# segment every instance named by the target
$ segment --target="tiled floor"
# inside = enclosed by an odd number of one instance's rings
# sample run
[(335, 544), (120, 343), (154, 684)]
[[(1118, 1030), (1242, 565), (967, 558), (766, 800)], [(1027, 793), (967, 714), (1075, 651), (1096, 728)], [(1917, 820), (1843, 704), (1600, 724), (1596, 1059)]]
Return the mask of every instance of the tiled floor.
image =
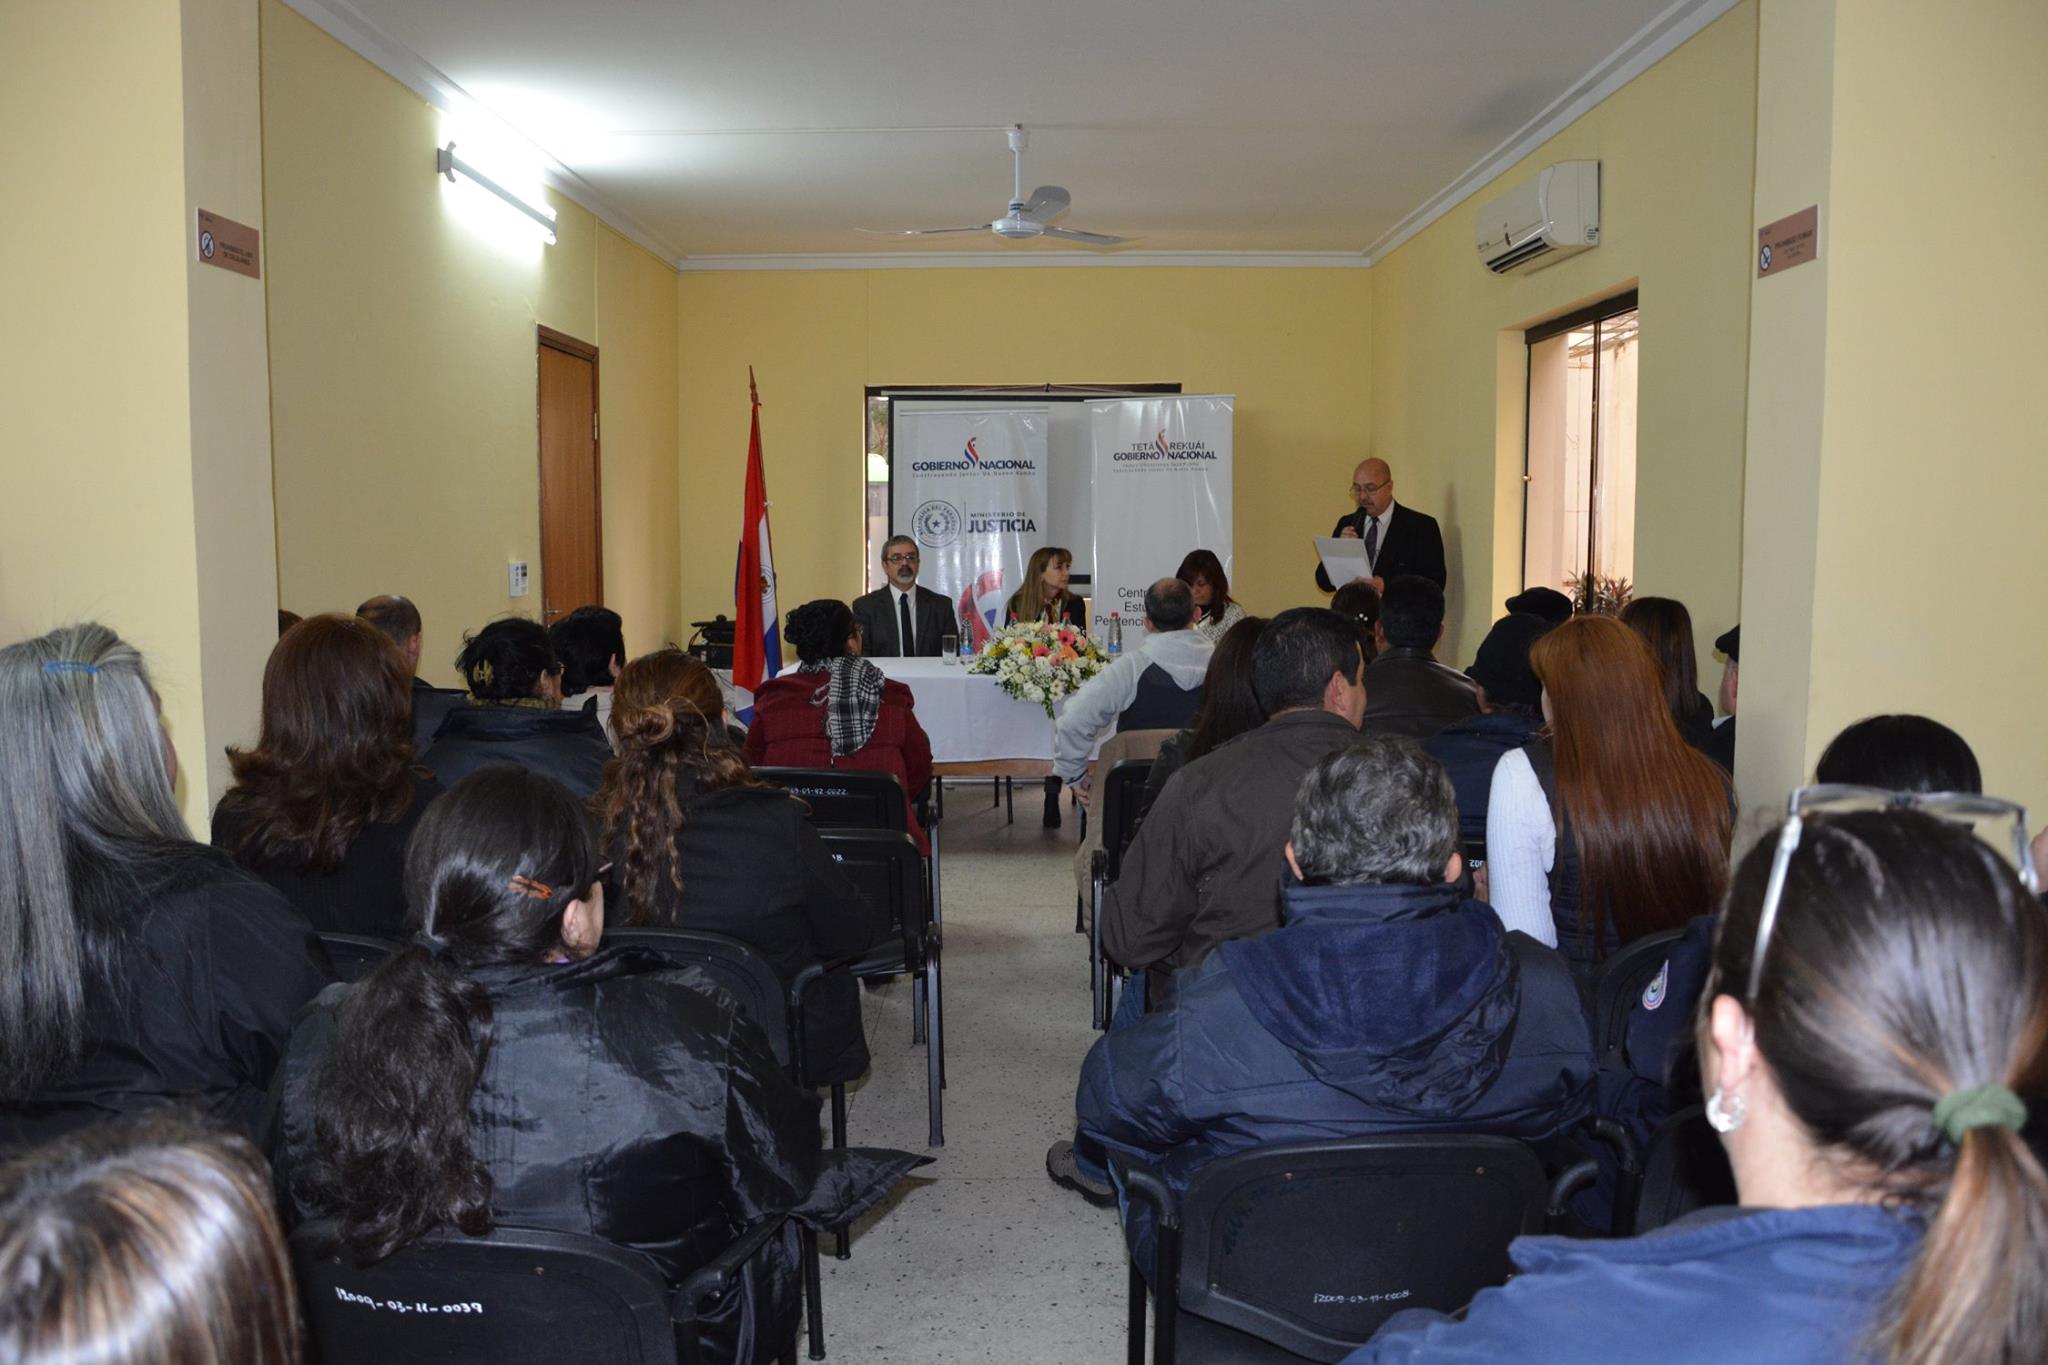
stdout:
[[(1121, 1360), (1127, 1273), (1115, 1216), (1051, 1184), (1043, 1171), (1046, 1146), (1071, 1133), (1075, 1079), (1090, 1041), (1085, 943), (1072, 929), (1076, 816), (1069, 808), (1064, 831), (1042, 830), (1038, 788), (1017, 787), (1017, 823), (1006, 824), (985, 783), (950, 785), (943, 843), (945, 942), (943, 973), (948, 1074), (944, 1148), (856, 1231), (851, 1261), (824, 1258), (824, 1305), (828, 1358), (906, 1364), (997, 1360), (1025, 1365)], [(901, 983), (865, 999), (874, 1070), (850, 1098), (850, 1141), (924, 1152), (927, 1136), (924, 1048), (909, 1045), (910, 987)]]

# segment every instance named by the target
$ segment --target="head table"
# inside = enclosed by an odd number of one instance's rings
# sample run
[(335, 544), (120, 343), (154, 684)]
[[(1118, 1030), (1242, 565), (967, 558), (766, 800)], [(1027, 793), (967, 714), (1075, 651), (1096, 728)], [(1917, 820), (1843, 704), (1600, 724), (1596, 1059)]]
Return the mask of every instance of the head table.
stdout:
[(888, 677), (907, 685), (914, 693), (916, 714), (930, 741), (935, 767), (943, 776), (1048, 776), (1053, 755), (1053, 727), (1041, 704), (1019, 701), (1004, 692), (991, 675), (970, 673), (965, 662), (933, 657), (895, 658), (870, 659)]

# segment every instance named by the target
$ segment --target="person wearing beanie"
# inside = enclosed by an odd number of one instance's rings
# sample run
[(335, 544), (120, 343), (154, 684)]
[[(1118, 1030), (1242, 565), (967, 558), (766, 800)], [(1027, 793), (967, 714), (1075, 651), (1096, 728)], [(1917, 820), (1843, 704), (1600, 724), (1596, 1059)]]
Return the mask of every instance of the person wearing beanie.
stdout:
[(1509, 615), (1522, 614), (1537, 616), (1554, 625), (1570, 618), (1574, 611), (1571, 599), (1555, 589), (1540, 586), (1527, 589), (1505, 601), (1504, 608)]
[[(1557, 623), (1541, 615), (1517, 611), (1494, 623), (1466, 674), (1478, 688), (1480, 713), (1456, 722), (1422, 742), (1422, 749), (1440, 762), (1451, 778), (1460, 817), (1461, 838), (1468, 849), (1484, 846), (1488, 802), (1494, 767), (1502, 755), (1524, 745), (1542, 729), (1541, 686), (1529, 664), (1531, 646)], [(1525, 599), (1542, 589), (1520, 595)]]

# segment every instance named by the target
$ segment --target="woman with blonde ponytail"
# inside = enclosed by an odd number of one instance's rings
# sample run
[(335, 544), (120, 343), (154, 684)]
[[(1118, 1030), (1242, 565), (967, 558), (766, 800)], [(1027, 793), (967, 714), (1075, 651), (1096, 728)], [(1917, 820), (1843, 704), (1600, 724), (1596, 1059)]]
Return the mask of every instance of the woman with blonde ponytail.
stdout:
[[(838, 869), (795, 798), (755, 780), (745, 756), (727, 737), (717, 680), (701, 662), (672, 648), (635, 659), (620, 672), (613, 691), (612, 726), (620, 748), (593, 803), (611, 859), (621, 921), (632, 926), (674, 925), (729, 935), (760, 949), (787, 983), (808, 965), (860, 955), (887, 933), (886, 907), (870, 906)], [(807, 998), (808, 1078), (820, 1086), (852, 1080), (867, 1070), (869, 1056), (861, 1024), (858, 990), (851, 978), (837, 975), (813, 988)]]
[[(1352, 1361), (1461, 1359), (1835, 1362), (1882, 1361), (1892, 1365), (2016, 1365), (2048, 1358), (2048, 1175), (2022, 1134), (2030, 1100), (2048, 1094), (2048, 916), (2020, 874), (1961, 822), (1911, 808), (1797, 814), (1742, 861), (1731, 886), (1697, 1023), (1708, 1118), (1729, 1154), (1740, 1206), (1701, 1210), (1642, 1238), (1606, 1242), (1527, 1237), (1510, 1249), (1520, 1274), (1503, 1288), (1481, 1292), (1458, 1321), (1419, 1311), (1397, 1315)], [(1972, 797), (1893, 798), (1865, 789), (1815, 788), (1794, 799), (1824, 805), (1846, 791), (1951, 815), (2019, 817), (2018, 809)]]

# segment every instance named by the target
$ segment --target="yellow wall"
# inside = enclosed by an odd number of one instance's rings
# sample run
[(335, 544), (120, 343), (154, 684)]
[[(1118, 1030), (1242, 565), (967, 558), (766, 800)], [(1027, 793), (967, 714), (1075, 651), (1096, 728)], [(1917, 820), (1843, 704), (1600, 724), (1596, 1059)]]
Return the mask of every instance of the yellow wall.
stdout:
[[(1825, 275), (1815, 265), (1755, 285), (1760, 314), (1767, 295), (1790, 286), (1825, 294), (1825, 315), (1780, 350), (1823, 357), (1810, 622), (1810, 686), (1758, 696), (1759, 708), (1805, 719), (1781, 730), (1797, 747), (1776, 757), (1774, 773), (1795, 781), (1841, 725), (1877, 711), (1923, 711), (1957, 728), (1979, 754), (1987, 789), (2048, 810), (2048, 729), (2039, 722), (2041, 680), (2048, 675), (2048, 635), (2039, 628), (2038, 596), (2048, 579), (2048, 544), (2039, 513), (2048, 503), (2048, 446), (2036, 397), (2048, 359), (2036, 307), (2048, 294), (2048, 271), (2036, 239), (2048, 205), (2038, 134), (2048, 123), (2048, 89), (2039, 78), (2040, 54), (2048, 50), (2048, 9), (2012, 0), (1971, 8), (1969, 22), (1907, 3), (1838, 4), (1833, 13), (1831, 147), (1806, 163), (1805, 203), (1821, 202)], [(1811, 35), (1809, 68), (1826, 63), (1826, 30)]]
[(1316, 601), (1309, 536), (1323, 533), (1348, 502), (1345, 487), (1369, 436), (1367, 339), (1372, 303), (1367, 270), (1274, 268), (1041, 268), (681, 273), (677, 282), (680, 327), (682, 602), (689, 615), (730, 612), (748, 423), (747, 366), (753, 365), (762, 391), (762, 426), (781, 600), (786, 607), (817, 596), (852, 597), (863, 587), (863, 398), (866, 385), (1180, 382), (1188, 392), (1236, 393), (1233, 593), (1258, 613)]
[[(1520, 587), (1522, 327), (1636, 285), (1641, 295), (1636, 572), (1637, 592), (1678, 597), (1692, 609), (1703, 660), (1711, 660), (1711, 639), (1737, 619), (1742, 547), (1742, 476), (1748, 323), (1747, 271), (1756, 89), (1757, 13), (1747, 0), (1371, 268), (1373, 451), (1394, 466), (1398, 497), (1443, 521), (1452, 571), (1446, 653), (1468, 659), (1508, 595)], [(1497, 278), (1478, 266), (1472, 240), (1476, 207), (1547, 164), (1572, 158), (1602, 162), (1602, 245), (1533, 274)]]
[[(456, 133), (442, 114), (281, 4), (263, 0), (263, 119), (270, 268), (271, 366), (280, 602), (294, 611), (347, 610), (376, 592), (410, 595), (425, 618), (422, 675), (448, 685), (462, 633), (506, 612), (540, 615), (535, 326), (544, 325), (597, 345), (603, 444), (606, 597), (625, 614), (630, 648), (644, 648), (674, 633), (675, 330), (672, 271), (557, 195), (557, 244), (493, 234), (461, 210), (476, 191), (433, 175), (433, 150)], [(506, 564), (515, 559), (531, 565), (532, 591), (517, 600), (506, 595)]]
[(244, 739), (265, 640), (275, 634), (269, 590), (261, 285), (190, 259), (192, 213), (199, 205), (251, 224), (261, 222), (254, 120), (254, 8), (242, 0), (159, 0), (127, 6), (8, 6), (0, 10), (0, 116), (10, 131), (3, 151), (5, 180), (61, 207), (61, 229), (34, 213), (9, 215), (0, 227), (0, 298), (21, 342), (0, 370), (0, 401), (10, 418), (4, 471), (13, 515), (0, 547), (0, 637), (10, 641), (79, 619), (99, 619), (146, 654), (182, 764), (180, 797), (188, 819), (200, 832), (220, 779), (222, 745)]

